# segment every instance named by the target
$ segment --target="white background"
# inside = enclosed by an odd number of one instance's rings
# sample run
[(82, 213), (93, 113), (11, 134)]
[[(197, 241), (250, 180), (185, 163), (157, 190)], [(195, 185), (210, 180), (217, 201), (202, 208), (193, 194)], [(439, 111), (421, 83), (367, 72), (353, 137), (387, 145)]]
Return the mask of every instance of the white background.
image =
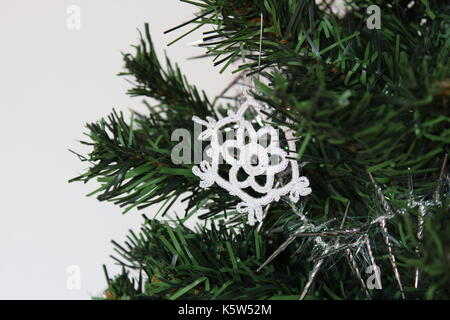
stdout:
[[(209, 60), (186, 60), (204, 52), (198, 48), (186, 47), (185, 44), (201, 38), (201, 33), (196, 33), (168, 48), (164, 46), (187, 29), (163, 36), (163, 31), (192, 18), (196, 8), (176, 0), (33, 0), (0, 1), (0, 118), (0, 170), (0, 299), (86, 299), (101, 295), (106, 285), (101, 265), (105, 263), (110, 267), (110, 275), (114, 273), (113, 262), (108, 256), (113, 252), (110, 240), (122, 241), (130, 228), (137, 230), (142, 220), (141, 213), (150, 215), (153, 209), (142, 212), (133, 211), (123, 217), (121, 209), (111, 204), (98, 202), (95, 198), (85, 198), (86, 194), (96, 188), (97, 184), (68, 184), (67, 180), (82, 172), (85, 167), (68, 149), (86, 152), (76, 140), (83, 140), (84, 125), (108, 115), (114, 109), (126, 111), (130, 108), (142, 110), (140, 98), (129, 98), (125, 92), (129, 85), (123, 77), (116, 77), (123, 67), (121, 52), (132, 52), (130, 45), (138, 43), (138, 27), (142, 30), (145, 22), (149, 22), (153, 38), (161, 58), (165, 48), (172, 61), (178, 62), (190, 81), (206, 91), (211, 97), (220, 92), (232, 77), (228, 74), (220, 76)], [(81, 9), (81, 30), (68, 30), (66, 8), (71, 5), (78, 5)], [(71, 264), (81, 267), (81, 290), (67, 289), (67, 269)]]

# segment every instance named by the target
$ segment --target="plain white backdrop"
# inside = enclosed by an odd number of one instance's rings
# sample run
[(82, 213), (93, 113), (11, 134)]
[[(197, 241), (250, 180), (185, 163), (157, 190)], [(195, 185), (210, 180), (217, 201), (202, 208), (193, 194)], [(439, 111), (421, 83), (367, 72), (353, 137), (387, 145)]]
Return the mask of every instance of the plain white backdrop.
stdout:
[[(97, 184), (68, 184), (68, 180), (87, 168), (68, 149), (87, 152), (77, 141), (83, 139), (84, 125), (108, 115), (114, 109), (125, 111), (130, 109), (143, 110), (140, 98), (130, 98), (125, 94), (130, 85), (121, 77), (116, 77), (123, 67), (121, 52), (131, 52), (131, 45), (139, 42), (137, 28), (143, 29), (144, 22), (149, 22), (154, 41), (162, 58), (165, 49), (173, 62), (178, 62), (191, 83), (206, 91), (212, 98), (231, 80), (231, 74), (220, 75), (209, 60), (187, 60), (204, 52), (200, 48), (186, 47), (187, 43), (200, 39), (202, 30), (168, 48), (164, 46), (187, 29), (163, 36), (163, 31), (192, 18), (196, 8), (176, 0), (32, 0), (0, 1), (0, 115), (1, 119), (0, 130), (0, 299), (89, 299), (102, 294), (106, 284), (101, 265), (108, 264), (111, 275), (117, 271), (108, 255), (113, 253), (111, 239), (121, 242), (130, 228), (137, 230), (142, 221), (141, 214), (151, 215), (155, 208), (141, 212), (133, 211), (124, 216), (121, 209), (109, 203), (102, 203), (84, 196), (96, 188)], [(70, 30), (67, 26), (67, 7), (75, 5), (81, 9), (81, 30)], [(71, 265), (80, 269), (81, 289), (71, 290), (67, 285)]]

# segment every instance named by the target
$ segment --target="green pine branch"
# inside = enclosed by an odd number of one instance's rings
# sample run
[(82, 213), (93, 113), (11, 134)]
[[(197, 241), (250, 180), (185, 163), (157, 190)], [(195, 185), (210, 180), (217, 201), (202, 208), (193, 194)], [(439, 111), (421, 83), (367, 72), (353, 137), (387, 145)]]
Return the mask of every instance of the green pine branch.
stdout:
[[(200, 226), (194, 233), (181, 224), (170, 225), (146, 218), (139, 234), (131, 232), (122, 246), (113, 240), (116, 250), (115, 261), (124, 268), (123, 273), (110, 279), (107, 273), (108, 286), (105, 296), (110, 299), (182, 299), (186, 300), (225, 299), (298, 299), (300, 291), (308, 280), (309, 273), (313, 264), (309, 251), (315, 249), (312, 241), (296, 241), (266, 267), (260, 271), (256, 271), (272, 252), (287, 239), (288, 234), (284, 232), (272, 233), (266, 236), (247, 226), (235, 230), (222, 225), (208, 229)], [(410, 249), (402, 249), (399, 258), (399, 266), (409, 299), (445, 299), (449, 294), (450, 275), (447, 270), (450, 263), (447, 254), (450, 244), (448, 237), (450, 223), (447, 209), (449, 204), (447, 199), (443, 206), (434, 208), (432, 213), (426, 218), (424, 236), (421, 248), (422, 257), (418, 260), (414, 249), (417, 245), (414, 222), (417, 218), (413, 212), (405, 214), (395, 225), (400, 228), (399, 243), (394, 249), (398, 250), (403, 246)], [(317, 280), (312, 292), (308, 295), (308, 299), (366, 299), (364, 291), (357, 279), (352, 273), (344, 254), (340, 251), (336, 251), (331, 254)], [(371, 290), (374, 299), (400, 298), (396, 278), (388, 272), (391, 267), (388, 257), (383, 250), (383, 235), (378, 233), (373, 238), (377, 262), (383, 272), (382, 277), (383, 290)], [(413, 289), (416, 266), (421, 268), (420, 289)], [(357, 260), (363, 272), (369, 264), (363, 260)]]
[[(129, 94), (157, 100), (145, 115), (135, 113), (128, 122), (121, 113), (114, 112), (106, 119), (88, 125), (88, 140), (83, 143), (92, 147), (92, 151), (79, 159), (89, 163), (88, 171), (71, 181), (99, 180), (100, 188), (94, 192), (100, 201), (111, 201), (129, 210), (159, 203), (164, 213), (172, 211), (171, 205), (179, 198), (189, 202), (185, 218), (195, 214), (220, 224), (211, 230), (201, 228), (195, 233), (184, 227), (184, 219), (170, 225), (146, 220), (139, 235), (131, 234), (124, 246), (115, 243), (117, 253), (116, 260), (123, 268), (122, 275), (108, 279), (107, 297), (125, 299), (242, 299), (297, 298), (308, 279), (312, 267), (323, 252), (313, 236), (298, 237), (277, 257), (259, 272), (255, 272), (276, 249), (305, 224), (304, 216), (311, 222), (303, 232), (313, 234), (318, 232), (339, 230), (341, 221), (346, 217), (345, 229), (361, 229), (368, 238), (383, 272), (383, 291), (372, 291), (373, 298), (392, 299), (402, 297), (384, 244), (386, 236), (392, 241), (407, 297), (413, 299), (449, 298), (448, 166), (441, 167), (450, 150), (449, 77), (449, 38), (450, 7), (445, 1), (431, 0), (416, 1), (414, 6), (408, 7), (409, 1), (352, 1), (346, 17), (338, 17), (317, 7), (313, 1), (237, 0), (186, 1), (199, 7), (200, 15), (170, 31), (176, 31), (188, 26), (213, 26), (205, 34), (204, 45), (222, 70), (243, 59), (236, 71), (257, 73), (267, 81), (258, 82), (255, 97), (271, 106), (270, 121), (273, 125), (287, 125), (296, 130), (299, 141), (298, 158), (303, 164), (301, 173), (310, 179), (313, 193), (294, 207), (286, 198), (272, 205), (259, 233), (245, 225), (246, 218), (237, 219), (234, 225), (224, 226), (221, 220), (235, 216), (238, 199), (216, 185), (204, 191), (198, 187), (199, 179), (192, 174), (192, 165), (175, 165), (169, 156), (175, 143), (171, 141), (171, 132), (179, 128), (192, 129), (192, 116), (216, 117), (216, 106), (187, 81), (178, 68), (168, 61), (164, 69), (155, 52), (147, 25), (134, 54), (124, 54), (125, 76), (134, 78)], [(358, 243), (359, 233), (339, 238), (343, 247), (330, 251), (308, 298), (327, 299), (367, 299), (366, 295), (346, 260), (345, 249), (350, 249), (363, 272), (370, 259), (368, 249)], [(380, 6), (382, 14), (382, 30), (368, 30), (365, 25), (366, 9), (371, 3)], [(411, 206), (411, 201), (422, 201), (427, 207), (423, 240), (418, 239), (418, 206)], [(387, 233), (371, 221), (386, 214), (386, 201), (395, 215), (387, 220)], [(421, 269), (420, 286), (413, 289), (416, 268)], [(262, 51), (259, 55), (261, 12), (263, 17)], [(440, 201), (430, 202), (438, 192)]]
[(193, 196), (189, 198), (188, 212), (196, 207), (200, 200), (210, 196), (210, 192), (196, 194), (198, 183), (191, 170), (192, 165), (173, 165), (170, 152), (177, 143), (171, 140), (171, 133), (178, 128), (184, 128), (193, 132), (193, 127), (191, 119), (193, 115), (212, 115), (212, 106), (205, 94), (201, 95), (195, 87), (188, 84), (178, 67), (174, 67), (168, 59), (166, 69), (163, 68), (157, 56), (146, 23), (145, 28), (145, 39), (141, 38), (141, 44), (137, 46), (135, 54), (124, 54), (126, 72), (121, 73), (122, 76), (132, 76), (134, 85), (129, 91), (130, 96), (142, 96), (156, 99), (159, 104), (151, 105), (145, 101), (150, 114), (146, 115), (133, 112), (130, 120), (125, 119), (123, 113), (114, 112), (107, 118), (94, 123), (87, 124), (87, 135), (89, 139), (81, 143), (92, 147), (92, 151), (86, 156), (79, 155), (79, 159), (90, 164), (86, 172), (70, 181), (86, 182), (95, 179), (102, 185), (89, 195), (98, 194), (97, 199), (101, 201), (109, 201), (126, 208), (125, 213), (134, 208), (142, 209), (157, 203), (172, 204), (187, 193), (194, 192)]

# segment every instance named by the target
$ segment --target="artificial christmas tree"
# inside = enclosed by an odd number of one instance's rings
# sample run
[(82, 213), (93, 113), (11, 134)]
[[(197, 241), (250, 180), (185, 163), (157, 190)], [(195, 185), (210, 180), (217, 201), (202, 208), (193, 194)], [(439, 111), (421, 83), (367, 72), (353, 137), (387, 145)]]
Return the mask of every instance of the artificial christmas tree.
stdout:
[[(175, 32), (190, 25), (211, 27), (199, 44), (222, 70), (234, 67), (238, 76), (220, 97), (210, 100), (189, 83), (178, 68), (168, 61), (164, 69), (155, 53), (147, 24), (134, 53), (124, 55), (125, 75), (135, 78), (129, 95), (155, 99), (158, 103), (148, 106), (148, 114), (134, 114), (130, 121), (115, 112), (105, 119), (87, 126), (92, 152), (79, 158), (90, 163), (88, 171), (71, 181), (98, 180), (101, 185), (97, 192), (99, 201), (111, 201), (128, 210), (160, 204), (164, 216), (176, 201), (182, 199), (187, 205), (185, 217), (163, 222), (146, 218), (140, 232), (131, 232), (124, 245), (114, 242), (123, 273), (108, 279), (106, 298), (121, 299), (448, 299), (450, 295), (450, 249), (448, 152), (450, 140), (448, 99), (450, 70), (448, 65), (450, 7), (444, 0), (349, 1), (337, 11), (333, 3), (298, 0), (186, 0), (201, 11), (194, 19), (168, 31)], [(191, 146), (200, 138), (203, 148), (213, 141), (219, 124), (236, 135), (215, 142), (201, 162), (173, 160), (173, 151), (179, 142), (172, 139), (172, 133), (181, 128), (191, 132)], [(280, 135), (264, 149), (257, 140), (275, 130), (292, 134)], [(208, 227), (199, 224), (194, 232), (184, 225), (193, 214), (209, 222)], [(245, 116), (237, 110), (251, 100), (251, 112)], [(193, 119), (204, 126), (200, 134), (194, 132)], [(291, 178), (301, 179), (300, 184), (290, 185)], [(237, 94), (230, 97), (229, 92), (237, 87)], [(265, 194), (270, 201), (258, 201)], [(289, 191), (277, 193), (285, 185)]]

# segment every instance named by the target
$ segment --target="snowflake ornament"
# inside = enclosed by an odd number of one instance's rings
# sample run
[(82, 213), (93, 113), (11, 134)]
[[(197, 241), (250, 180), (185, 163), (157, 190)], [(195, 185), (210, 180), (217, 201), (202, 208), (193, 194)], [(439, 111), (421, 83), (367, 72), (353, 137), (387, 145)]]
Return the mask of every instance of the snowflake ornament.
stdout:
[[(264, 117), (260, 112), (262, 107), (254, 98), (248, 95), (246, 100), (236, 113), (229, 109), (227, 117), (218, 120), (208, 117), (206, 121), (194, 116), (193, 121), (208, 128), (200, 134), (198, 139), (202, 141), (211, 141), (206, 154), (211, 159), (202, 161), (198, 166), (193, 166), (193, 173), (201, 179), (200, 187), (207, 188), (215, 183), (235, 196), (239, 197), (242, 201), (237, 206), (237, 212), (248, 214), (248, 223), (253, 226), (256, 221), (261, 222), (263, 218), (263, 207), (275, 201), (279, 201), (281, 196), (289, 194), (291, 201), (298, 202), (301, 196), (306, 196), (312, 192), (307, 178), (299, 175), (299, 166), (296, 160), (296, 143), (292, 130), (286, 127), (279, 127), (285, 137), (287, 152), (280, 147), (279, 131), (269, 125), (263, 125), (257, 130), (252, 122), (260, 123)], [(275, 179), (279, 175), (285, 174), (289, 171), (291, 180), (281, 187), (277, 187)], [(258, 120), (250, 121), (243, 117), (251, 106), (259, 113)], [(222, 141), (223, 134), (231, 129), (236, 133), (233, 138)], [(229, 169), (224, 172), (224, 168), (218, 172), (223, 164)]]

